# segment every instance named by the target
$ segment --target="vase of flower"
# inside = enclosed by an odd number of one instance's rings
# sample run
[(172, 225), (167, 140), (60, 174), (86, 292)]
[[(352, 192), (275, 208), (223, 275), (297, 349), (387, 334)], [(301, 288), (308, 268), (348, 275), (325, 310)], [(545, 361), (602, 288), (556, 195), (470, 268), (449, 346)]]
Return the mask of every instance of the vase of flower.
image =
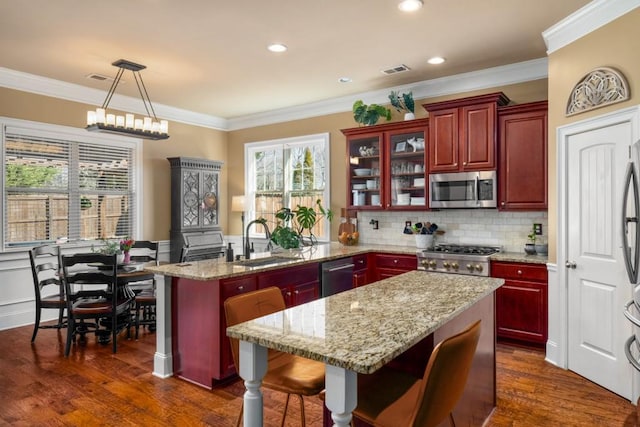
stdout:
[(130, 263), (130, 252), (128, 251), (126, 251), (124, 252), (123, 263), (126, 264)]
[(123, 258), (122, 262), (126, 264), (130, 263), (130, 250), (135, 242), (134, 240), (127, 237), (127, 238), (124, 239), (120, 241), (120, 250), (121, 250), (123, 254)]

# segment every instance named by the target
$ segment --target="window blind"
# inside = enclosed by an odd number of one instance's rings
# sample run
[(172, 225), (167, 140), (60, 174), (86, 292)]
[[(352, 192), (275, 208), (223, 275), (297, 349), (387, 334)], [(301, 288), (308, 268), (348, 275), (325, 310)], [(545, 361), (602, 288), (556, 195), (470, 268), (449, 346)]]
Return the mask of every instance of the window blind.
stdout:
[(3, 143), (5, 163), (4, 219), (4, 247), (31, 245), (48, 242), (112, 239), (134, 235), (133, 228), (136, 208), (135, 153), (133, 145), (104, 143), (92, 141), (88, 135), (86, 141), (46, 132), (6, 126)]

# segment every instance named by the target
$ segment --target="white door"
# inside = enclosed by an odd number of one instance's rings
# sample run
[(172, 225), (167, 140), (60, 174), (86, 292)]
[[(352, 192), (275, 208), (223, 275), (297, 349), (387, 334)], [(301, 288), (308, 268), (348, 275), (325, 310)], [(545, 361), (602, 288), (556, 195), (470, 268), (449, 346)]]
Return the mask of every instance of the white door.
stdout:
[(630, 299), (632, 294), (622, 254), (621, 205), (625, 171), (628, 160), (632, 133), (631, 124), (627, 122), (575, 134), (569, 137), (567, 143), (567, 250), (568, 368), (602, 386), (628, 399), (632, 398), (632, 369), (624, 354), (624, 341), (633, 333), (630, 324), (623, 315), (624, 303)]

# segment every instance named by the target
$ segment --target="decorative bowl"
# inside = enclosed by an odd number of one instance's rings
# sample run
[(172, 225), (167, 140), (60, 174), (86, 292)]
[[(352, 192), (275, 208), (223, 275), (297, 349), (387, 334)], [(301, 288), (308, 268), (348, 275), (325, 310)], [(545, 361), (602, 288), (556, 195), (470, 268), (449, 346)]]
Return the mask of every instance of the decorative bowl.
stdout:
[(354, 174), (355, 172), (356, 176), (366, 176), (371, 174), (371, 169), (369, 168), (357, 168), (355, 169), (354, 170)]

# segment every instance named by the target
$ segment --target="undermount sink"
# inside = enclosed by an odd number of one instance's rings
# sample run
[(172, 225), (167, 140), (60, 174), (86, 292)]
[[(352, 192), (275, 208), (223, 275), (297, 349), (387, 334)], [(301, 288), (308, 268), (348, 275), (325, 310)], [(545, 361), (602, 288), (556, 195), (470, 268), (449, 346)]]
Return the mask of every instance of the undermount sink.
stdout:
[(235, 261), (234, 264), (247, 267), (260, 267), (264, 266), (281, 264), (291, 262), (293, 258), (278, 257), (270, 256), (266, 257), (250, 259)]

